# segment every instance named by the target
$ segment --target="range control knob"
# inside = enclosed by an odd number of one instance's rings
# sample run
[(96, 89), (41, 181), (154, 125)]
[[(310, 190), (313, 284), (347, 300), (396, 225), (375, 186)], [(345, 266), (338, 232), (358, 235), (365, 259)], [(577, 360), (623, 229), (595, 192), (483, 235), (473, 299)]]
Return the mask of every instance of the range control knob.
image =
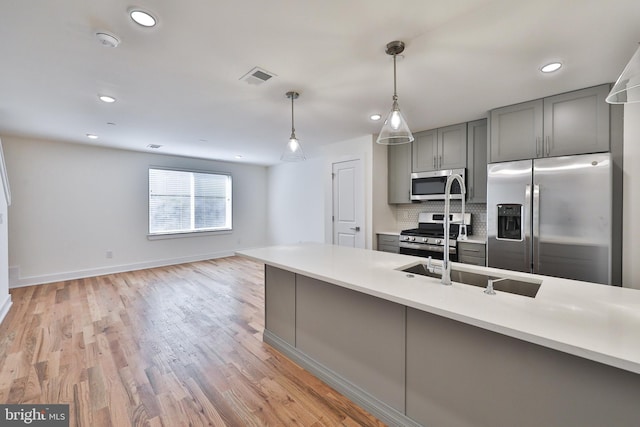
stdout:
[(442, 240), (441, 239), (437, 239), (436, 242), (436, 244), (442, 244)]
[(412, 242), (416, 240), (415, 237), (410, 237), (411, 238), (409, 238), (411, 242), (412, 240)]
[(428, 239), (423, 237), (422, 240), (423, 243), (427, 242)]

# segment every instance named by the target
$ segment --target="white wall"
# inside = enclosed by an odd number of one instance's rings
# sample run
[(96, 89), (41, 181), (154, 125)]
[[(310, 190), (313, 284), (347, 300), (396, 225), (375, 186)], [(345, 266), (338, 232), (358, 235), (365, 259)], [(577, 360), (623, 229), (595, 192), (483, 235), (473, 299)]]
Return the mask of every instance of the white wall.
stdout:
[[(373, 198), (372, 203), (372, 219), (373, 233), (382, 232), (398, 231), (399, 225), (397, 221), (396, 211), (397, 205), (388, 205), (388, 149), (386, 145), (378, 144), (374, 142), (373, 147), (372, 193)], [(377, 249), (377, 242), (374, 235), (373, 249)]]
[(624, 121), (624, 145), (623, 204), (623, 286), (640, 289), (640, 246), (638, 242), (640, 235), (640, 109), (640, 103), (625, 104)]
[[(263, 167), (110, 149), (67, 143), (6, 136), (2, 138), (12, 194), (12, 203), (9, 209), (9, 262), (11, 287), (66, 279), (231, 255), (236, 249), (266, 245), (267, 169)], [(148, 166), (165, 166), (231, 173), (233, 178), (233, 232), (228, 234), (156, 240), (147, 240), (148, 218)], [(114, 251), (112, 260), (106, 257), (106, 250)]]
[(365, 225), (363, 229), (365, 233), (365, 248), (372, 248), (372, 166), (373, 146), (372, 135), (366, 135), (356, 138), (327, 145), (321, 147), (320, 154), (324, 160), (325, 164), (325, 170), (323, 175), (325, 199), (324, 203), (325, 235), (325, 242), (330, 243), (333, 241), (333, 225), (331, 220), (332, 216), (333, 196), (333, 183), (331, 177), (333, 163), (357, 159), (361, 159), (363, 168), (364, 177), (365, 195), (364, 199), (365, 207)]
[[(389, 228), (394, 226), (393, 212), (386, 203), (386, 147), (376, 145), (371, 134), (320, 147), (306, 162), (269, 166), (269, 244), (284, 244), (302, 241), (332, 242), (332, 186), (331, 175), (333, 163), (357, 158), (362, 160), (365, 188), (365, 248), (373, 248), (374, 227)], [(378, 224), (379, 220), (387, 223)]]
[(322, 177), (324, 170), (324, 163), (322, 159), (317, 158), (301, 162), (279, 164), (268, 168), (268, 176), (269, 200), (267, 209), (268, 227), (267, 237), (270, 244), (275, 245), (303, 242), (324, 242), (324, 184)]
[[(0, 161), (0, 250), (0, 323), (4, 318), (10, 309), (12, 302), (9, 292), (9, 278), (8, 255), (8, 225), (7, 221), (8, 205), (8, 200), (5, 196), (5, 186), (10, 185), (4, 179), (4, 174), (1, 168), (4, 166)], [(2, 147), (0, 144), (0, 155), (2, 155)]]

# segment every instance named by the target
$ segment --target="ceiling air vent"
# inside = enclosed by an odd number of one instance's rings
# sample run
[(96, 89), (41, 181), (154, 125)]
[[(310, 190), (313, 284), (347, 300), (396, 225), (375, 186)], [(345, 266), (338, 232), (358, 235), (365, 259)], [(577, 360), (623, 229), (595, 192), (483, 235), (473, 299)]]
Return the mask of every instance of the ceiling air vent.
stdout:
[(149, 144), (148, 143), (147, 148), (154, 149), (158, 149), (162, 147), (162, 145), (154, 144)]
[(271, 79), (271, 78), (276, 76), (275, 74), (267, 71), (258, 67), (254, 67), (254, 68), (240, 78), (240, 80), (248, 83), (254, 85), (259, 85), (264, 83)]

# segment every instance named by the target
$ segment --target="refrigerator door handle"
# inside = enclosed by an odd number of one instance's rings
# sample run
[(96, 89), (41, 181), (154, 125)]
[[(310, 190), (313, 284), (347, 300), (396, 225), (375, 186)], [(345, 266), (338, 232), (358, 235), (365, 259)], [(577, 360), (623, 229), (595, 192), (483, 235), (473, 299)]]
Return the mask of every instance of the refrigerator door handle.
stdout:
[(530, 216), (532, 211), (531, 210), (531, 185), (527, 184), (525, 187), (525, 191), (524, 206), (522, 207), (523, 211), (521, 214), (522, 219), (521, 224), (521, 232), (524, 237), (524, 263), (527, 267), (530, 273), (531, 269), (531, 221)]
[(536, 184), (533, 187), (533, 215), (532, 219), (533, 235), (533, 273), (539, 273), (540, 269), (540, 186)]

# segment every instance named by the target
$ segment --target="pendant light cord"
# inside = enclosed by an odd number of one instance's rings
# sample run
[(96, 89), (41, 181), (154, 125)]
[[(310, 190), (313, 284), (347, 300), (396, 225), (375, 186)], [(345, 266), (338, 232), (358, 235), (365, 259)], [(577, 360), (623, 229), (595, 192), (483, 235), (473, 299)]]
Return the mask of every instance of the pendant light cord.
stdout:
[(292, 129), (291, 138), (295, 138), (294, 118), (294, 100), (295, 96), (293, 94), (291, 97), (291, 107), (292, 125)]
[(394, 91), (393, 100), (396, 101), (397, 101), (398, 97), (397, 97), (396, 78), (396, 54), (393, 54), (393, 61), (394, 79)]

